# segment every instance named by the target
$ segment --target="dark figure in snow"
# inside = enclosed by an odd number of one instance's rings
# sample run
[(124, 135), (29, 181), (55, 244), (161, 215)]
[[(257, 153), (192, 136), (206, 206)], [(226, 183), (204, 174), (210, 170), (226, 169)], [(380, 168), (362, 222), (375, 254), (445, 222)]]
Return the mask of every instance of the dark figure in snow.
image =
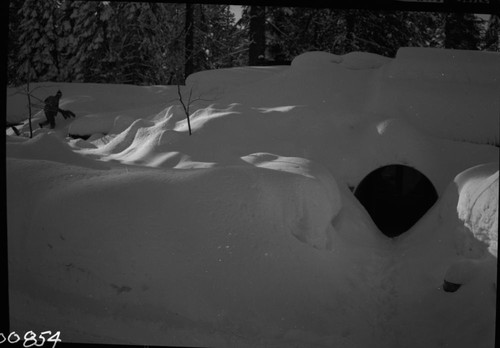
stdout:
[(46, 121), (39, 123), (40, 128), (50, 123), (50, 127), (52, 130), (55, 126), (55, 118), (59, 110), (59, 101), (62, 95), (62, 91), (58, 90), (55, 96), (51, 96), (47, 97), (44, 101), (45, 105), (44, 108), (44, 112), (46, 117)]
[(63, 110), (59, 108), (59, 101), (62, 95), (62, 93), (59, 89), (56, 94), (57, 95), (47, 97), (44, 101), (45, 105), (44, 108), (44, 112), (46, 117), (46, 121), (39, 123), (40, 128), (50, 123), (50, 127), (52, 130), (55, 126), (55, 118), (58, 112), (60, 112), (66, 120), (69, 117), (75, 117), (74, 113), (68, 110)]

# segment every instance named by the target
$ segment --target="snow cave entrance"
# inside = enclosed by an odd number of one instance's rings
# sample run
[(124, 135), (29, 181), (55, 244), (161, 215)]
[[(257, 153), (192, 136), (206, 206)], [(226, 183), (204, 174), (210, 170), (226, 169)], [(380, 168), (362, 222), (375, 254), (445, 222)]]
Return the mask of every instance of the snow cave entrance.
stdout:
[(423, 174), (419, 171), (409, 166), (397, 164), (393, 164), (378, 168), (366, 176), (355, 189), (354, 194), (365, 208), (375, 223), (382, 233), (391, 238), (400, 235), (410, 229), (432, 206), (438, 200), (438, 194), (430, 180)]

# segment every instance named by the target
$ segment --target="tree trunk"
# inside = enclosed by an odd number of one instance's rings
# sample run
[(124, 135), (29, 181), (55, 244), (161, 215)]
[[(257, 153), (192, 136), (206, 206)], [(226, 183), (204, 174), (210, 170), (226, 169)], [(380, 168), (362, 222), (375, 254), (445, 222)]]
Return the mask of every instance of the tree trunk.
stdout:
[(28, 115), (29, 119), (29, 123), (30, 139), (33, 137), (32, 120), (32, 114), (30, 88), (30, 74), (31, 66), (28, 60), (27, 65), (27, 73), (26, 90), (28, 101), (28, 110), (29, 114)]
[(488, 27), (485, 34), (485, 50), (498, 51), (500, 47), (500, 16), (498, 15), (492, 14), (488, 23)]
[(450, 49), (454, 49), (477, 50), (479, 46), (480, 34), (478, 26), (473, 14), (450, 13), (446, 15), (445, 30), (445, 48)]
[(265, 29), (265, 7), (257, 6), (250, 6), (250, 17), (249, 34), (250, 38), (249, 55), (249, 65), (260, 65), (264, 63), (265, 57), (266, 42)]
[(194, 8), (192, 3), (186, 3), (185, 28), (185, 56), (184, 77), (185, 79), (194, 72), (194, 27)]

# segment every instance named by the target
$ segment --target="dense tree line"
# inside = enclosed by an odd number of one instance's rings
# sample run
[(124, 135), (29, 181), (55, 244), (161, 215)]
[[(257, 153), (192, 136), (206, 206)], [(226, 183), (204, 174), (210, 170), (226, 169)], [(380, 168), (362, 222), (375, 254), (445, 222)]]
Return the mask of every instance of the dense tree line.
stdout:
[(406, 46), (499, 50), (500, 19), (497, 15), (485, 20), (471, 14), (390, 11), (371, 11), (356, 9), (332, 9), (243, 6), (243, 17), (236, 23), (228, 5), (136, 2), (45, 0), (11, 0), (9, 4), (8, 84), (20, 84), (28, 81), (70, 81), (137, 84), (181, 84), (189, 73), (203, 70), (246, 65), (271, 64), (285, 64), (301, 53), (314, 50), (343, 54), (353, 51), (365, 51), (393, 57), (399, 47)]
[[(472, 14), (462, 13), (444, 13), (401, 11), (371, 11), (359, 9), (331, 9), (266, 7), (265, 10), (255, 11), (250, 7), (245, 7), (242, 20), (248, 27), (257, 26), (253, 33), (255, 42), (265, 42), (265, 46), (258, 44), (253, 46), (254, 52), (250, 52), (250, 60), (253, 65), (262, 61), (266, 64), (288, 62), (301, 53), (308, 51), (325, 51), (340, 55), (353, 51), (365, 51), (390, 57), (394, 57), (399, 47), (435, 47), (459, 49), (499, 51), (500, 21), (498, 15), (492, 15), (488, 21)], [(256, 20), (254, 16), (261, 16), (261, 20)], [(262, 57), (257, 59), (251, 57)]]
[(29, 77), (32, 81), (72, 81), (135, 84), (170, 84), (181, 83), (184, 79), (186, 57), (193, 63), (192, 71), (240, 65), (246, 63), (240, 59), (246, 53), (239, 48), (246, 43), (242, 36), (243, 31), (234, 25), (234, 16), (227, 5), (193, 5), (192, 12), (192, 49), (186, 55), (186, 4), (175, 3), (43, 0), (12, 0), (9, 9), (9, 31), (8, 76), (10, 84), (24, 83)]

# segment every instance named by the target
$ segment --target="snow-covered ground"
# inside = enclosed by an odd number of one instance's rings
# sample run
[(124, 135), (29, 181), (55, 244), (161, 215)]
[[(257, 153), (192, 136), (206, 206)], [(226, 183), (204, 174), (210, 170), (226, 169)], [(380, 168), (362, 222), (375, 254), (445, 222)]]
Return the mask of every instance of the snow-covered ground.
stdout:
[[(498, 215), (498, 147), (500, 100), (500, 55), (495, 53), (434, 49), (402, 48), (394, 59), (358, 52), (340, 56), (315, 51), (296, 57), (291, 66), (235, 68), (201, 72), (190, 76), (182, 91), (184, 103), (190, 104), (191, 137), (175, 86), (139, 86), (66, 83), (37, 83), (33, 93), (39, 100), (62, 90), (61, 108), (73, 111), (77, 117), (65, 120), (59, 114), (55, 130), (37, 129), (44, 112), (35, 109), (33, 139), (7, 132), (7, 206), (11, 327), (17, 332), (60, 331), (63, 342), (86, 342), (235, 347), (494, 347), (495, 331)], [(417, 169), (432, 182), (440, 198), (409, 231), (392, 240), (381, 233), (352, 191), (371, 171), (388, 164), (404, 164)], [(26, 97), (9, 88), (6, 120), (24, 122), (18, 129), (28, 135)], [(443, 280), (463, 285), (455, 292), (444, 292)]]

